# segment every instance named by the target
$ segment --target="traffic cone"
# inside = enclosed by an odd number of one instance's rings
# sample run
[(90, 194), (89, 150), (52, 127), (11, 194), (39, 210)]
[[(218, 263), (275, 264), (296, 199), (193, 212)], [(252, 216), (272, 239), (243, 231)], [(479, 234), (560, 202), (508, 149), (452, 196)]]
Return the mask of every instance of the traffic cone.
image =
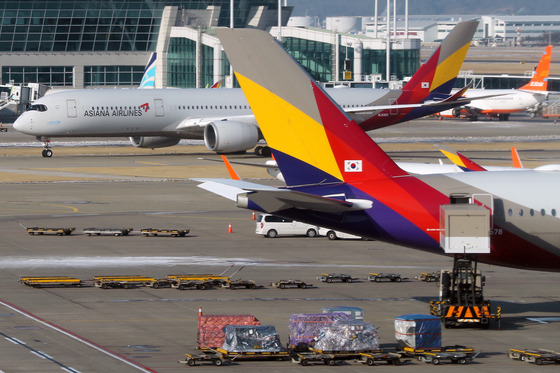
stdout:
[(228, 229), (228, 233), (233, 233), (232, 226), (230, 222)]
[(250, 220), (256, 220), (255, 212), (253, 210), (252, 215), (252, 219)]

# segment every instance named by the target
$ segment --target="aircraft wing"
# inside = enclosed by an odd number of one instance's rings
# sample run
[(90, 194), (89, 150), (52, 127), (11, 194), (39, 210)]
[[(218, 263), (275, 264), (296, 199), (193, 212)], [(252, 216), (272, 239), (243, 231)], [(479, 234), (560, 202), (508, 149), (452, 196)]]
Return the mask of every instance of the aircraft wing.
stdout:
[(294, 208), (333, 213), (337, 212), (358, 211), (372, 208), (372, 202), (368, 200), (342, 200), (319, 196), (303, 192), (287, 189), (276, 188), (238, 180), (224, 179), (192, 179), (195, 181), (203, 182), (198, 187), (232, 200), (236, 201), (238, 207), (247, 208), (250, 203), (255, 204), (264, 211), (271, 213)]

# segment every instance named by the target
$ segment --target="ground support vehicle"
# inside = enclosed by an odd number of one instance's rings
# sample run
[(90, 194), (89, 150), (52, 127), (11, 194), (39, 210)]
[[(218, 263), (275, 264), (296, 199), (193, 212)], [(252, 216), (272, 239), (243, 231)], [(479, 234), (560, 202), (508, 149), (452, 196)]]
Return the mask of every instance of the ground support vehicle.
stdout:
[(401, 354), (393, 352), (376, 351), (378, 352), (364, 352), (360, 353), (362, 358), (362, 362), (369, 366), (373, 366), (377, 362), (385, 362), (390, 365), (394, 365), (396, 366), (400, 365), (404, 362), (401, 358)]
[(472, 361), (478, 354), (473, 348), (464, 346), (443, 346), (445, 347), (436, 348), (414, 349), (409, 347), (405, 347), (400, 351), (403, 356), (410, 357), (414, 357), (422, 361), (436, 365), (446, 361), (452, 363), (465, 364), (469, 361)]
[(439, 281), (440, 277), (440, 274), (435, 272), (433, 273), (422, 273), (421, 275), (416, 277), (417, 280), (428, 282), (434, 282)]
[(43, 276), (41, 277), (20, 277), (19, 282), (28, 286), (39, 288), (40, 287), (53, 287), (58, 286), (71, 287), (69, 286), (77, 287), (81, 287), (83, 282), (79, 279), (67, 276)]
[(222, 348), (218, 348), (217, 351), (224, 359), (237, 360), (257, 360), (264, 359), (273, 360), (277, 360), (281, 361), (290, 359), (290, 355), (288, 351), (261, 351), (234, 352), (228, 351)]
[(306, 289), (307, 287), (312, 286), (312, 284), (308, 284), (301, 280), (295, 280), (291, 279), (289, 280), (279, 280), (275, 282), (271, 283), (271, 286), (278, 288), (283, 289), (290, 287), (297, 287), (302, 289)]
[(541, 365), (546, 362), (552, 362), (560, 365), (560, 353), (551, 350), (541, 349), (510, 349), (507, 354), (509, 358), (515, 360), (519, 360), (537, 364), (537, 365)]
[(323, 282), (326, 282), (331, 283), (334, 281), (338, 281), (351, 283), (352, 282), (358, 280), (358, 278), (355, 278), (348, 274), (330, 274), (322, 273), (321, 275), (317, 276), (317, 279)]
[(120, 288), (127, 289), (132, 287), (143, 286), (148, 286), (156, 288), (159, 287), (159, 281), (152, 277), (143, 276), (139, 275), (128, 275), (120, 276), (97, 276), (93, 277), (93, 281), (95, 286), (105, 289), (112, 288)]
[(84, 228), (83, 233), (89, 236), (94, 235), (98, 235), (96, 236), (102, 235), (125, 236), (134, 230), (131, 228)]
[(32, 227), (26, 227), (28, 234), (32, 235), (55, 234), (60, 236), (65, 235), (70, 235), (75, 229), (74, 227), (68, 228), (54, 228)]
[(221, 366), (221, 365), (230, 363), (232, 359), (223, 356), (221, 353), (215, 352), (208, 352), (210, 353), (195, 354), (193, 355), (189, 354), (185, 354), (186, 357), (185, 360), (179, 360), (178, 363), (185, 364), (189, 366), (194, 366), (198, 363), (203, 362), (208, 362), (217, 366)]
[(477, 268), (477, 261), (476, 256), (460, 255), (454, 255), (454, 265), (451, 271), (443, 270), (441, 275), (440, 286), (440, 301), (430, 301), (430, 313), (440, 318), (446, 328), (464, 325), (469, 325), (478, 326), (482, 328), (488, 328), (490, 321), (494, 319), (499, 322), (501, 318), (501, 308), (497, 307), (495, 312), (492, 311), (491, 301), (484, 300), (483, 293), (483, 288), (485, 284), (485, 279)]
[(380, 282), (384, 280), (388, 280), (392, 282), (400, 282), (404, 280), (408, 280), (408, 278), (402, 278), (400, 274), (386, 273), (369, 273), (366, 279), (373, 282)]
[(146, 237), (150, 236), (166, 236), (179, 237), (183, 237), (189, 233), (191, 231), (188, 229), (164, 229), (149, 228), (145, 229), (141, 229), (141, 234)]

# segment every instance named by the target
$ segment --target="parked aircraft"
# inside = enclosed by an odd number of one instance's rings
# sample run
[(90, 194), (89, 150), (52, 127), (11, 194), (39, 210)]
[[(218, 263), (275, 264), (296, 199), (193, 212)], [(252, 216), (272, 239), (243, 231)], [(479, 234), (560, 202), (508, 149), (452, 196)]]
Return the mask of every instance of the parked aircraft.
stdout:
[(542, 56), (533, 76), (530, 82), (520, 88), (515, 90), (471, 89), (464, 94), (465, 97), (474, 99), (484, 95), (495, 94), (495, 96), (487, 98), (477, 99), (466, 105), (441, 112), (440, 115), (444, 117), (465, 117), (476, 121), (480, 116), (495, 117), (502, 121), (508, 120), (511, 113), (522, 112), (534, 107), (547, 99), (548, 95), (548, 79), (552, 50), (552, 45), (549, 45)]
[[(81, 137), (128, 136), (134, 146), (144, 148), (156, 148), (176, 145), (182, 138), (203, 139), (208, 149), (220, 153), (234, 153), (253, 148), (262, 137), (246, 99), (240, 89), (152, 89), (144, 90), (99, 89), (95, 90), (72, 90), (50, 94), (38, 100), (15, 121), (14, 129), (35, 136), (44, 143), (43, 157), (52, 157), (49, 139), (53, 137)], [(369, 130), (431, 114), (469, 102), (459, 94), (449, 95), (479, 21), (460, 22), (430, 58), (414, 75), (402, 90), (348, 89), (332, 89), (328, 92), (364, 129)], [(262, 147), (257, 147), (257, 153), (262, 152)], [(147, 67), (146, 72), (154, 72)]]
[(236, 201), (238, 207), (261, 211), (360, 236), (398, 244), (442, 255), (440, 209), (453, 201), (467, 203), (465, 207), (480, 205), (489, 210), (490, 251), (477, 256), (480, 261), (497, 265), (537, 270), (560, 271), (560, 219), (558, 213), (560, 206), (560, 173), (528, 170), (524, 172), (493, 171), (413, 176), (400, 169), (390, 158), (266, 32), (247, 29), (217, 29), (217, 33), (262, 131), (285, 178), (287, 187), (279, 188), (230, 179), (199, 179), (202, 188)]

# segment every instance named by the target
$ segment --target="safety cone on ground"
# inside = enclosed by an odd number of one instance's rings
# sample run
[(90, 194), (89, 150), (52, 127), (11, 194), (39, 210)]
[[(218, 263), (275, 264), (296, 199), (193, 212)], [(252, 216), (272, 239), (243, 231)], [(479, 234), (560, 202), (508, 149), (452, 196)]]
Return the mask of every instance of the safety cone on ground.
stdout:
[(202, 310), (202, 306), (199, 306), (198, 315), (199, 317), (203, 315)]
[(255, 212), (253, 210), (252, 215), (252, 219), (250, 220), (256, 220)]
[(233, 233), (231, 222), (230, 224), (229, 222), (228, 233)]

